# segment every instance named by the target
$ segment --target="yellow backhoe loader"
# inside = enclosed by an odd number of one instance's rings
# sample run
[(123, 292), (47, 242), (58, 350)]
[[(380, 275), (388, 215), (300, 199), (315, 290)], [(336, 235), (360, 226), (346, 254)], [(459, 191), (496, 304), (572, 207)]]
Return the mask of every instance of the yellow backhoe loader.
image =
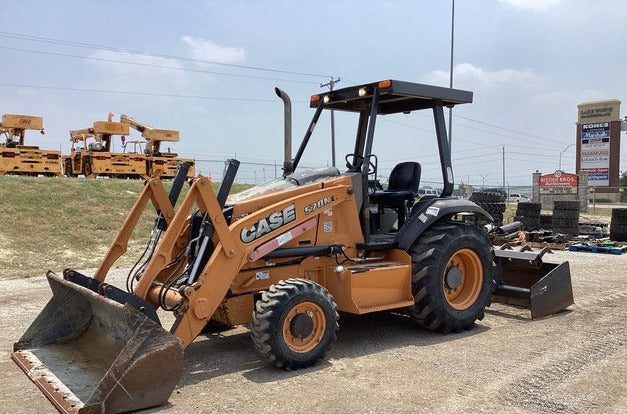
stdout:
[(36, 176), (40, 174), (47, 176), (61, 176), (61, 155), (60, 151), (50, 150), (43, 150), (36, 146), (31, 146), (25, 145), (25, 130), (38, 130), (44, 135), (43, 122), (43, 118), (39, 116), (6, 114), (1, 117), (3, 118), (0, 124), (0, 138), (4, 138), (0, 143), (0, 175), (8, 174), (25, 175), (32, 175)]
[[(212, 320), (227, 325), (250, 324), (252, 343), (262, 356), (278, 368), (295, 369), (310, 366), (322, 358), (337, 336), (339, 313), (362, 314), (390, 310), (407, 314), (426, 329), (456, 333), (473, 327), (483, 316), (493, 294), (532, 308), (535, 317), (552, 314), (574, 303), (568, 265), (543, 263), (541, 254), (516, 250), (495, 250), (476, 221), (492, 220), (489, 214), (473, 202), (452, 198), (453, 173), (442, 108), (472, 102), (472, 92), (392, 80), (382, 81), (340, 89), (310, 98), (315, 113), (296, 155), (291, 157), (291, 127), (286, 116), (284, 177), (227, 198), (240, 162), (230, 159), (217, 195), (207, 177), (199, 176), (189, 180), (190, 188), (177, 208), (176, 203), (187, 174), (184, 162), (167, 194), (159, 178), (150, 178), (93, 278), (67, 268), (61, 276), (49, 271), (47, 276), (53, 292), (52, 299), (14, 347), (13, 358), (61, 412), (89, 413), (130, 411), (166, 403), (183, 370), (183, 351)], [(372, 148), (377, 117), (428, 109), (434, 117), (444, 185), (441, 196), (416, 199), (420, 181), (420, 164), (409, 160), (393, 168), (386, 190), (376, 183), (378, 162)], [(354, 150), (346, 156), (346, 169), (342, 172), (335, 168), (296, 170), (324, 108), (357, 114), (358, 124)], [(124, 289), (106, 283), (111, 266), (127, 249), (128, 239), (149, 201), (157, 212), (154, 230), (141, 259), (129, 273)], [(174, 313), (174, 323), (166, 331), (159, 320), (165, 310)], [(276, 89), (290, 113), (288, 95)]]
[(186, 162), (189, 166), (188, 175), (189, 179), (195, 175), (195, 160), (179, 158), (177, 153), (169, 152), (162, 152), (161, 147), (162, 142), (179, 142), (179, 131), (174, 130), (156, 129), (135, 119), (124, 114), (120, 116), (120, 122), (127, 124), (132, 128), (140, 132), (142, 136), (146, 141), (145, 151), (147, 163), (147, 175), (153, 177), (158, 176), (164, 178), (173, 178), (176, 172), (177, 166), (179, 162)]
[[(125, 124), (111, 121), (112, 114), (107, 121), (95, 121), (92, 127), (84, 129), (70, 131), (71, 150), (70, 155), (63, 157), (64, 174), (69, 177), (82, 174), (87, 178), (94, 178), (98, 176), (106, 176), (120, 178), (146, 178), (146, 155), (141, 151), (136, 153), (126, 152), (125, 136), (129, 134), (129, 127)], [(115, 135), (121, 135), (123, 152), (112, 152), (112, 141)]]

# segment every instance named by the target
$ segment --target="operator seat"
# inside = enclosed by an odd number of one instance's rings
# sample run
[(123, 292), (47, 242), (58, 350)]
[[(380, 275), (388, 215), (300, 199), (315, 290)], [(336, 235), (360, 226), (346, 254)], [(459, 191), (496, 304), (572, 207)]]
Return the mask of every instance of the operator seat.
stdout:
[(389, 179), (389, 184), (387, 190), (375, 191), (370, 197), (370, 202), (379, 206), (379, 208), (388, 207), (396, 209), (398, 213), (398, 229), (404, 224), (408, 209), (412, 205), (408, 205), (416, 196), (418, 192), (420, 181), (421, 167), (419, 163), (415, 162), (403, 162), (396, 165), (391, 172)]

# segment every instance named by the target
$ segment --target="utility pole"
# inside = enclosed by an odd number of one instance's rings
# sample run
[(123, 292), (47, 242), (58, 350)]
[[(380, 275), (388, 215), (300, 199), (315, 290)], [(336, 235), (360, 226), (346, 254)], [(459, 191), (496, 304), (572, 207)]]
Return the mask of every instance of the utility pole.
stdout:
[[(453, 86), (453, 59), (454, 53), (453, 55), (454, 47), (454, 30), (455, 0), (452, 0), (452, 7), (451, 30), (451, 36), (450, 59), (450, 79), (449, 86), (452, 90)], [(449, 149), (452, 154), (452, 107), (449, 107)]]
[(502, 188), (505, 189), (505, 148), (503, 145), (502, 150)]
[(491, 173), (489, 172), (488, 172), (484, 174), (482, 173), (477, 173), (482, 179), (482, 190), (485, 189), (485, 178)]
[[(335, 148), (335, 139), (334, 116), (334, 110), (331, 110), (331, 146), (332, 166), (336, 167)], [(320, 88), (328, 87), (330, 91), (334, 91), (334, 85), (342, 80), (338, 76), (338, 78), (331, 77), (330, 81), (328, 83), (320, 84)]]

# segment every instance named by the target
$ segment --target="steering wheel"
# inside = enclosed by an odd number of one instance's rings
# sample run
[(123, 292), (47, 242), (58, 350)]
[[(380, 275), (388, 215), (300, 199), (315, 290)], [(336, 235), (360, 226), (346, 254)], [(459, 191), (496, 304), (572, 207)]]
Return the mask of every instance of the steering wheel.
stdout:
[[(359, 160), (363, 165), (364, 157), (358, 154), (350, 153), (345, 156), (346, 167), (353, 170), (355, 163)], [(377, 169), (376, 160), (377, 160), (376, 155), (372, 154), (369, 161), (368, 172), (369, 175), (376, 173)], [(352, 162), (348, 160), (352, 157)], [(372, 158), (376, 161), (373, 163)]]

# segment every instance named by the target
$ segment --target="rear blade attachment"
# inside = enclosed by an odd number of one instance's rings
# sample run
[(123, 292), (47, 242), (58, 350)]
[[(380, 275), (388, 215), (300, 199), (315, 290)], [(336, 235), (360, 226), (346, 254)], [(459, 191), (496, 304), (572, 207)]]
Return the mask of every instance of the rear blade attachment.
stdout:
[(495, 248), (495, 259), (498, 271), (497, 286), (492, 296), (492, 301), (520, 306), (530, 309), (532, 319), (538, 318), (554, 314), (566, 308), (574, 303), (570, 270), (568, 261), (558, 264), (543, 262), (542, 257), (552, 251), (547, 248), (535, 252), (531, 247), (523, 245), (515, 248), (508, 244), (503, 245)]
[[(53, 294), (52, 298), (18, 342), (14, 344), (13, 359), (56, 407), (61, 413), (118, 413), (160, 405), (166, 402), (174, 389), (183, 371), (183, 346), (180, 340), (162, 328), (155, 318), (154, 308), (147, 302), (153, 311), (142, 309), (141, 299), (105, 284), (66, 269), (64, 279), (49, 271), (47, 277)], [(114, 299), (104, 296), (106, 290)]]

